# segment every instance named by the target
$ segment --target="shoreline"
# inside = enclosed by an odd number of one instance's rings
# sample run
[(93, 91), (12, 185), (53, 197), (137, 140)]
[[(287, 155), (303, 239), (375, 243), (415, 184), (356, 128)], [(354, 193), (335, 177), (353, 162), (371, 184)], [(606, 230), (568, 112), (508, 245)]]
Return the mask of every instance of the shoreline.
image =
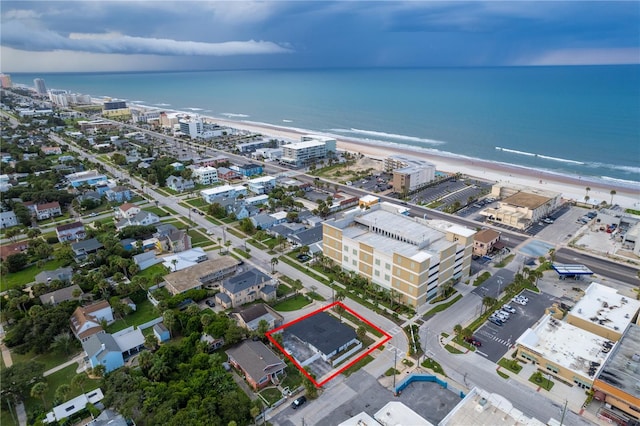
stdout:
[[(321, 132), (306, 132), (301, 129), (286, 128), (264, 123), (256, 123), (203, 115), (198, 114), (205, 120), (210, 120), (217, 124), (235, 129), (248, 131), (280, 139), (299, 141), (301, 135), (314, 134), (335, 137), (338, 149), (354, 153), (359, 153), (371, 158), (381, 160), (391, 155), (401, 154), (424, 159), (435, 164), (438, 171), (453, 173), (459, 172), (475, 179), (521, 185), (562, 193), (563, 198), (583, 203), (588, 189), (589, 203), (595, 207), (604, 201), (608, 204), (611, 200), (611, 190), (617, 191), (613, 197), (614, 203), (626, 208), (640, 209), (640, 184), (637, 188), (614, 181), (610, 183), (600, 182), (589, 177), (573, 176), (542, 170), (537, 170), (518, 165), (460, 156), (438, 154), (419, 149), (406, 148), (394, 143), (392, 149), (386, 149), (378, 144), (338, 137)], [(174, 111), (188, 114), (184, 111)]]

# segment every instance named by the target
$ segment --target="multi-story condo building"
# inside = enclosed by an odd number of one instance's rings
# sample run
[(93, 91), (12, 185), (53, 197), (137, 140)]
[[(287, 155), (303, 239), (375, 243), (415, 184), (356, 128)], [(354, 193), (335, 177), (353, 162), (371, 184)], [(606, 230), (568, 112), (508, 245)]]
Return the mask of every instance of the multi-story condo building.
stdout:
[(400, 302), (417, 307), (438, 295), (447, 284), (466, 279), (469, 275), (475, 231), (449, 222), (408, 216), (402, 213), (405, 209), (400, 206), (385, 202), (376, 204), (365, 210), (358, 208), (343, 213), (341, 217), (323, 222), (323, 254), (345, 270), (355, 272), (366, 278), (373, 284), (384, 289), (395, 292)]
[(415, 190), (434, 180), (436, 168), (434, 164), (419, 158), (402, 155), (395, 155), (386, 158), (384, 162), (385, 171), (394, 173), (392, 182), (394, 190), (401, 193)]
[(204, 200), (208, 203), (213, 203), (216, 198), (228, 198), (235, 199), (238, 195), (242, 194), (243, 196), (247, 196), (247, 188), (241, 185), (237, 185), (233, 186), (229, 185), (220, 186), (203, 190), (200, 193)]
[(37, 78), (35, 79), (34, 80), (34, 86), (36, 91), (39, 95), (43, 95), (47, 94), (47, 90), (44, 79)]
[(207, 166), (192, 169), (193, 170), (192, 175), (200, 184), (205, 185), (209, 185), (214, 184), (218, 182), (218, 175), (216, 167)]
[(300, 142), (288, 144), (282, 146), (282, 156), (280, 159), (281, 162), (294, 166), (299, 167), (309, 164), (317, 160), (324, 159), (331, 152), (336, 153), (336, 140), (331, 138), (327, 138), (319, 136), (308, 135), (302, 137)]
[(203, 132), (203, 121), (199, 118), (184, 118), (179, 120), (180, 132), (190, 136), (192, 138), (196, 138), (201, 136)]

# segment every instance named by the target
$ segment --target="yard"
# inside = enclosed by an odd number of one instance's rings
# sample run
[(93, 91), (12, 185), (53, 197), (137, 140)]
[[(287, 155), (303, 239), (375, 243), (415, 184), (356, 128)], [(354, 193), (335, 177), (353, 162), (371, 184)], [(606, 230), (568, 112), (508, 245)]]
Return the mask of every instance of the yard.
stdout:
[[(208, 203), (201, 198), (193, 198), (185, 201), (187, 203), (193, 207), (199, 207), (208, 206)], [(206, 210), (206, 209), (207, 208), (203, 209)]]
[(44, 370), (46, 371), (70, 360), (81, 352), (81, 346), (75, 337), (73, 337), (74, 346), (69, 355), (62, 354), (53, 350), (42, 354), (34, 354), (32, 351), (25, 354), (18, 354), (11, 351), (11, 355), (13, 363), (23, 363), (29, 361), (33, 361), (41, 363), (44, 365)]
[(201, 243), (205, 243), (205, 245), (214, 244), (209, 238), (200, 232), (196, 230), (193, 229), (189, 231), (189, 235), (191, 236), (191, 241), (192, 245), (197, 245)]
[(145, 300), (137, 305), (137, 310), (128, 315), (123, 319), (119, 319), (107, 327), (106, 331), (109, 333), (114, 333), (133, 325), (137, 326), (145, 323), (159, 317), (159, 315), (149, 300)]
[(281, 399), (282, 399), (282, 393), (276, 388), (272, 387), (263, 390), (259, 393), (260, 395), (266, 402), (268, 406), (272, 406), (273, 404)]
[(35, 264), (20, 271), (3, 275), (0, 281), (0, 291), (5, 291), (10, 288), (19, 288), (26, 284), (33, 282), (36, 276), (39, 272), (53, 270), (57, 269), (63, 265), (63, 262), (59, 260), (51, 260), (46, 263), (42, 269), (41, 269)]
[(292, 298), (285, 300), (274, 305), (273, 308), (277, 311), (288, 312), (297, 310), (311, 303), (307, 298), (301, 295), (297, 295)]
[(170, 216), (168, 215), (170, 214), (163, 209), (164, 208), (156, 207), (145, 207), (144, 210), (155, 214), (160, 217)]
[(159, 274), (166, 275), (168, 272), (166, 268), (162, 263), (158, 263), (158, 264), (152, 266), (138, 273), (137, 276), (140, 276), (145, 278), (150, 279), (156, 275), (157, 274)]

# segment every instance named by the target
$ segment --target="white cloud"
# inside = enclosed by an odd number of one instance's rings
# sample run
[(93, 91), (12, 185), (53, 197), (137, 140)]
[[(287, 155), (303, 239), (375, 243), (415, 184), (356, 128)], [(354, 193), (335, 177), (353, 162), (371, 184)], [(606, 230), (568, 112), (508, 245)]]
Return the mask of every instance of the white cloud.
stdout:
[(162, 38), (134, 37), (117, 33), (90, 34), (86, 33), (73, 33), (66, 37), (53, 31), (30, 28), (18, 21), (9, 21), (4, 23), (2, 33), (3, 45), (24, 50), (42, 51), (65, 50), (87, 52), (125, 54), (141, 54), (182, 56), (187, 55), (218, 56), (249, 55), (288, 53), (292, 50), (270, 41), (254, 40), (217, 42), (217, 43), (206, 42), (184, 41)]
[(636, 48), (569, 48), (567, 49), (558, 49), (545, 52), (534, 57), (523, 58), (517, 61), (512, 65), (532, 65), (536, 66), (555, 65), (606, 65), (629, 64), (640, 64), (640, 49)]

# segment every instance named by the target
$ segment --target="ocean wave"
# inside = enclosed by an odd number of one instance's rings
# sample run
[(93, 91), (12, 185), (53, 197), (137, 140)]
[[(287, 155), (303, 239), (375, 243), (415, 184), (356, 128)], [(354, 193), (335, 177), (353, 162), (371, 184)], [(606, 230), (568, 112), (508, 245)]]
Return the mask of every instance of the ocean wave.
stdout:
[(281, 121), (288, 123), (294, 122), (292, 120), (284, 119)]
[(171, 106), (171, 104), (165, 103), (158, 103), (156, 104), (152, 104), (155, 106), (166, 107)]
[(429, 144), (434, 145), (438, 145), (445, 144), (446, 142), (437, 140), (421, 138), (412, 136), (398, 134), (388, 133), (376, 131), (352, 128), (350, 129), (329, 129), (333, 132), (353, 134), (358, 134), (377, 137), (396, 139), (409, 141)]
[(495, 149), (498, 150), (505, 152), (521, 155), (528, 156), (536, 157), (537, 155), (538, 154), (516, 150), (499, 147), (496, 146)]
[(221, 113), (222, 116), (224, 116), (232, 118), (245, 118), (249, 117), (249, 115), (238, 113)]
[(613, 170), (617, 170), (622, 171), (633, 174), (640, 174), (640, 167), (609, 164), (595, 162), (591, 162), (586, 165), (592, 168), (605, 168)]
[(499, 147), (495, 147), (495, 149), (505, 152), (521, 155), (527, 156), (531, 156), (547, 160), (554, 161), (571, 164), (580, 165), (585, 165), (585, 163), (581, 161), (562, 158), (539, 154), (516, 150), (505, 148)]
[(622, 186), (627, 186), (636, 189), (640, 190), (640, 182), (636, 181), (622, 179), (610, 177), (608, 176), (601, 176), (601, 179), (606, 181), (613, 182)]
[(193, 111), (204, 111), (204, 109), (200, 108), (190, 107), (189, 107), (185, 108), (185, 109)]

